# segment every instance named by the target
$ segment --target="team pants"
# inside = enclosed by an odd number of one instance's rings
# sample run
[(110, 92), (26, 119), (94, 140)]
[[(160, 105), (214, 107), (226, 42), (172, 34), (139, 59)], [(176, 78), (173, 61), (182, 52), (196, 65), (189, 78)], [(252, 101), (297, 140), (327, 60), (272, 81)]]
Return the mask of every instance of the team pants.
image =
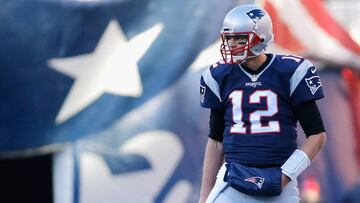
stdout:
[(226, 168), (224, 164), (218, 172), (216, 183), (214, 187), (210, 193), (206, 203), (300, 203), (299, 192), (296, 181), (292, 181), (286, 185), (282, 192), (279, 196), (273, 197), (265, 197), (251, 196), (240, 192), (230, 187), (226, 182), (222, 181), (225, 174)]

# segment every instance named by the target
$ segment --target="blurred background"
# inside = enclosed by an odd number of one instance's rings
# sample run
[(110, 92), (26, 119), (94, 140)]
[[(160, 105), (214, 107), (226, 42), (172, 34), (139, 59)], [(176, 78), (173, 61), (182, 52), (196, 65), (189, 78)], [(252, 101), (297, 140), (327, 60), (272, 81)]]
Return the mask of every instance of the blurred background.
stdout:
[[(116, 202), (129, 203), (196, 203), (200, 188), (203, 156), (208, 132), (209, 110), (199, 107), (199, 81), (202, 71), (221, 58), (219, 51), (219, 32), (223, 18), (230, 9), (242, 3), (256, 3), (264, 7), (270, 14), (273, 20), (276, 42), (269, 48), (269, 52), (300, 55), (308, 58), (316, 65), (320, 73), (326, 98), (318, 102), (326, 126), (328, 139), (327, 144), (310, 168), (300, 176), (299, 183), (303, 203), (320, 203), (359, 202), (357, 188), (359, 178), (360, 144), (360, 0), (273, 0), (253, 1), (231, 0), (185, 0), (179, 1), (157, 0), (0, 0), (0, 179), (1, 189), (0, 202), (108, 203)], [(299, 144), (306, 137), (299, 127)]]

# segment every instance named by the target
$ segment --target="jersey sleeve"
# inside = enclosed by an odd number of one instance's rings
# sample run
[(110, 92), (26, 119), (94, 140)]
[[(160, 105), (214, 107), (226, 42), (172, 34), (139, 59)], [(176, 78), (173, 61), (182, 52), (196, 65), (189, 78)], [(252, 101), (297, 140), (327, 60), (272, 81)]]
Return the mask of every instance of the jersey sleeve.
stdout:
[(218, 83), (214, 78), (211, 73), (212, 67), (210, 67), (203, 72), (201, 76), (200, 83), (200, 105), (205, 108), (218, 109), (223, 108), (223, 105), (222, 100), (220, 94), (220, 89)]
[(293, 105), (296, 105), (307, 101), (320, 99), (324, 97), (321, 80), (315, 67), (310, 61), (304, 60), (297, 68), (293, 74), (290, 79), (290, 91), (291, 101)]

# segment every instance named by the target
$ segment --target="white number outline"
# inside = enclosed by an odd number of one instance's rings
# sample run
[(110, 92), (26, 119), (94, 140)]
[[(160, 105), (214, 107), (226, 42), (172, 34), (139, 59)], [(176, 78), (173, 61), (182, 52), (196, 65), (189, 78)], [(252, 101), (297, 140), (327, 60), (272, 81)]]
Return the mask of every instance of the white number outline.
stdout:
[[(248, 104), (258, 104), (261, 102), (261, 98), (265, 98), (266, 102), (266, 108), (254, 111), (249, 114), (250, 130), (250, 134), (267, 134), (280, 132), (280, 126), (279, 121), (275, 120), (268, 121), (267, 125), (261, 122), (262, 118), (267, 117), (271, 117), (278, 113), (278, 98), (277, 94), (270, 90), (255, 90), (249, 97)], [(232, 120), (234, 124), (231, 126), (230, 131), (231, 134), (246, 134), (247, 128), (242, 120), (244, 115), (243, 112), (243, 90), (235, 90), (229, 95), (229, 99), (232, 104)]]
[(242, 120), (243, 115), (242, 110), (242, 104), (243, 94), (243, 90), (234, 90), (229, 96), (230, 101), (232, 104), (232, 120), (234, 124), (231, 126), (230, 131), (231, 134), (245, 134), (246, 132), (246, 128), (243, 121)]
[(287, 56), (282, 56), (281, 59), (289, 59), (293, 60), (298, 63), (300, 62), (302, 58), (297, 56), (291, 55), (285, 55)]

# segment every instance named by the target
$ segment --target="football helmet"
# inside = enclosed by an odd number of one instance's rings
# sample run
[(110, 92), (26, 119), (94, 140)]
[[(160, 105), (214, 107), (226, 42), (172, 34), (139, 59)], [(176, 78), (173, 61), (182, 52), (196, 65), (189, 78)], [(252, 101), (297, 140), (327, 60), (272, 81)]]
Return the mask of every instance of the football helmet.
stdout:
[[(220, 51), (225, 63), (235, 64), (244, 62), (245, 60), (259, 55), (263, 53), (273, 39), (274, 34), (273, 33), (272, 22), (268, 13), (262, 8), (256, 5), (250, 4), (245, 4), (234, 8), (228, 12), (224, 19), (222, 27), (220, 32), (222, 41), (220, 48)], [(238, 45), (234, 46), (234, 40)]]

